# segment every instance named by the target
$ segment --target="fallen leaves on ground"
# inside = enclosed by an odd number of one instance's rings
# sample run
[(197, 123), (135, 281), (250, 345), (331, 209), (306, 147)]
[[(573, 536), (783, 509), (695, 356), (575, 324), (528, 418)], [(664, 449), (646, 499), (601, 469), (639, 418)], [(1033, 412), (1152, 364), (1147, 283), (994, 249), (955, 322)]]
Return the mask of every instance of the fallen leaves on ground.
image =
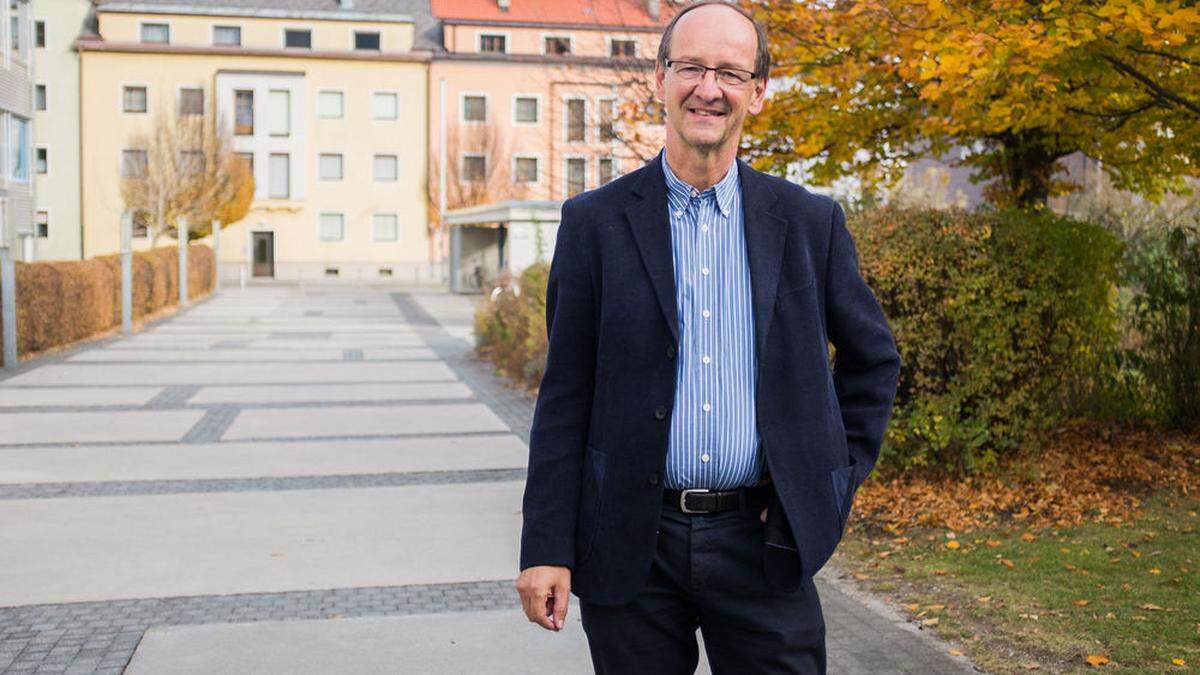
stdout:
[[(1181, 494), (1200, 492), (1200, 433), (1159, 429), (1150, 425), (1118, 429), (1080, 424), (1052, 434), (1037, 457), (1015, 459), (986, 475), (959, 477), (906, 472), (894, 478), (871, 477), (856, 494), (854, 517), (898, 536), (911, 527), (947, 528), (948, 548), (954, 549), (955, 532), (1003, 524), (1016, 525), (1027, 531), (1020, 538), (1026, 542), (1037, 540), (1036, 531), (1050, 527), (1067, 527), (1090, 522), (1127, 523), (1152, 491), (1166, 490)], [(994, 548), (1002, 543), (991, 539), (985, 543)]]

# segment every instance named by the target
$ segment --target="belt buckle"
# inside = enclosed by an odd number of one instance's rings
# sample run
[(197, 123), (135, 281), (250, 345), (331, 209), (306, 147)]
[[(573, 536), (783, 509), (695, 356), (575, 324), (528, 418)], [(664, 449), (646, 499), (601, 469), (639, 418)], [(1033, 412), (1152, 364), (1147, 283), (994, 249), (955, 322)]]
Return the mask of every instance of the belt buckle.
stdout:
[(708, 493), (713, 491), (709, 489), (693, 489), (685, 489), (681, 490), (679, 505), (682, 512), (690, 514), (703, 513), (708, 513), (708, 511), (691, 510), (686, 505), (686, 498), (689, 493)]

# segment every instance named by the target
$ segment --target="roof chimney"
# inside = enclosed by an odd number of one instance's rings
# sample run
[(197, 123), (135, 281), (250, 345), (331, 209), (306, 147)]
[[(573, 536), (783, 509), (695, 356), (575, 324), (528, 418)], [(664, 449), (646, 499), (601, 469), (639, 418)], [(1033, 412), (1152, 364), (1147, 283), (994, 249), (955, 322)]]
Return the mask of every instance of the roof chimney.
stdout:
[(647, 0), (647, 11), (652, 20), (658, 21), (660, 17), (660, 5), (659, 0)]
[(510, 7), (510, 0), (497, 0), (497, 4), (501, 11), (507, 12)]

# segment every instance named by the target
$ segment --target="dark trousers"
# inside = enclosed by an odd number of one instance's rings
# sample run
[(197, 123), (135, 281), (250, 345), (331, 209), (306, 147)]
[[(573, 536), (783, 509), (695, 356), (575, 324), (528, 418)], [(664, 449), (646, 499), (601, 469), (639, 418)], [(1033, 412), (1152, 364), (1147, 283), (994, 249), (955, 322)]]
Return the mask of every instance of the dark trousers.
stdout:
[(675, 675), (695, 673), (699, 657), (695, 631), (701, 629), (709, 662), (714, 674), (788, 673), (822, 675), (826, 672), (825, 626), (817, 592), (811, 578), (793, 593), (779, 593), (769, 587), (762, 570), (763, 524), (759, 518), (760, 508), (691, 515), (664, 507), (659, 526), (657, 549), (647, 583), (633, 602), (618, 606), (597, 605), (583, 600), (578, 604), (595, 671), (599, 674), (628, 675), (632, 674)]

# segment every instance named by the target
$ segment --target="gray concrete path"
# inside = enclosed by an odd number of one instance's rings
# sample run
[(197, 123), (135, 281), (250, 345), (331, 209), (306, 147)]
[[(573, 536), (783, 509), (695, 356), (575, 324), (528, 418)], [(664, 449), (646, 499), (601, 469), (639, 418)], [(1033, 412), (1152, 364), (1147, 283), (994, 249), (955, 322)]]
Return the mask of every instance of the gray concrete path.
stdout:
[[(23, 368), (0, 383), (0, 673), (398, 672), (462, 673), (589, 672), (590, 663), (576, 608), (566, 631), (550, 635), (520, 617), (515, 590), (521, 495), (532, 404), (471, 356), (472, 300), (436, 290), (395, 286), (303, 285), (232, 289), (132, 338), (110, 339)], [(819, 585), (828, 625), (831, 673), (969, 673), (969, 666), (870, 599), (852, 597), (824, 574)]]

